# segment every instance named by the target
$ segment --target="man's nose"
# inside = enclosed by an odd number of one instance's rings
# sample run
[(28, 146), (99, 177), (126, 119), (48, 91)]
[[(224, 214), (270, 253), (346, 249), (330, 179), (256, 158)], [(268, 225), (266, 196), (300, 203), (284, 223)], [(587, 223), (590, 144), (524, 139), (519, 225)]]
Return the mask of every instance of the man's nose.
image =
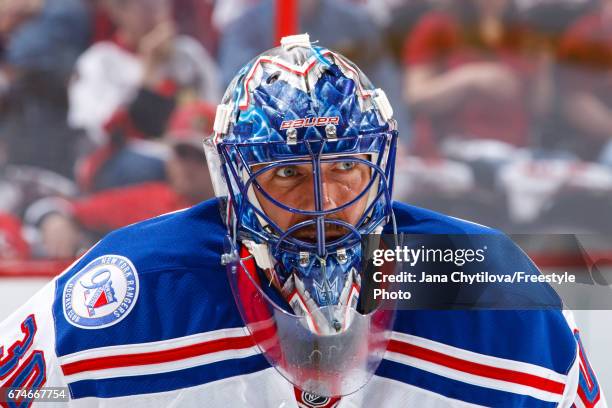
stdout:
[(323, 210), (328, 210), (333, 209), (338, 207), (338, 199), (335, 195), (336, 188), (331, 183), (323, 182), (322, 185), (322, 194)]
[[(338, 190), (337, 186), (332, 185), (332, 183), (322, 182), (320, 192), (321, 210), (330, 210), (338, 207), (338, 197), (336, 197)], [(305, 194), (303, 203), (302, 208), (308, 211), (317, 211), (317, 204), (315, 195), (314, 191), (310, 194)]]

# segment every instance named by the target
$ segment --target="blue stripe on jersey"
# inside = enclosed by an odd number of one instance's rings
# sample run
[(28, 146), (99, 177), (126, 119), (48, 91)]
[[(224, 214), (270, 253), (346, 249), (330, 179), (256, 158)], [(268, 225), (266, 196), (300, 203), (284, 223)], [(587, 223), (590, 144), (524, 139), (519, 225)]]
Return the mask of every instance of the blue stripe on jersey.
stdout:
[(485, 310), (481, 311), (398, 311), (394, 330), (406, 333), (482, 354), (529, 363), (550, 369), (561, 374), (567, 374), (575, 359), (576, 342), (561, 312), (557, 311), (538, 311), (532, 310), (520, 311)]
[(555, 403), (542, 401), (532, 397), (473, 385), (454, 380), (413, 367), (383, 359), (375, 375), (403, 382), (444, 396), (469, 403), (498, 408), (511, 407), (550, 408), (557, 407)]
[(94, 380), (83, 380), (68, 384), (73, 399), (77, 399), (89, 397), (106, 398), (129, 396), (162, 392), (197, 386), (203, 384), (236, 376), (250, 374), (270, 367), (262, 354), (238, 359), (226, 360), (183, 370), (157, 374)]

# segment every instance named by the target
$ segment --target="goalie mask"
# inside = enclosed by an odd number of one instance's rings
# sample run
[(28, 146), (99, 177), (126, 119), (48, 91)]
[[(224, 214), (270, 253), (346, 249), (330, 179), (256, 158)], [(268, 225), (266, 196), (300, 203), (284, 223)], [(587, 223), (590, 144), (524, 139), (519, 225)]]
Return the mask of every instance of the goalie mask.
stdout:
[(360, 300), (364, 265), (361, 239), (364, 234), (377, 233), (392, 219), (391, 194), (397, 133), (391, 107), (383, 91), (374, 88), (358, 67), (338, 54), (310, 43), (307, 34), (283, 38), (281, 46), (265, 52), (241, 69), (228, 88), (217, 110), (213, 135), (204, 142), (215, 192), (220, 199), (228, 233), (224, 257), (236, 302), (251, 333), (270, 362), (289, 380), (302, 390), (323, 396), (338, 396), (354, 392), (365, 384), (377, 367), (386, 346), (386, 334), (393, 319), (392, 313), (374, 308), (366, 309)]

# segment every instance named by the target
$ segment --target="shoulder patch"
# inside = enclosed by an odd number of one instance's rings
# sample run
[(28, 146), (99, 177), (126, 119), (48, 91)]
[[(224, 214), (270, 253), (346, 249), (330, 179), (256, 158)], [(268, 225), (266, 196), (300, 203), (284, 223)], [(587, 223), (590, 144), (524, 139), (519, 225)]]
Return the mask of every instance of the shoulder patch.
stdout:
[(128, 315), (133, 308), (137, 300), (139, 291), (139, 282), (136, 269), (128, 258), (117, 255), (104, 255), (93, 260), (68, 280), (64, 287), (62, 299), (64, 316), (70, 324), (83, 329), (98, 329), (108, 327), (118, 323)]

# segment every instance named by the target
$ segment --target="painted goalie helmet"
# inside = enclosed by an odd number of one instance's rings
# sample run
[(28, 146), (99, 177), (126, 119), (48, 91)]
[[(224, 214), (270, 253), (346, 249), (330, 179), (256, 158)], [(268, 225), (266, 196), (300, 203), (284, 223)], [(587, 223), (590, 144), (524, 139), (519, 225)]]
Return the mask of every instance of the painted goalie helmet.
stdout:
[[(283, 38), (281, 45), (262, 54), (243, 67), (230, 84), (217, 111), (213, 135), (204, 142), (215, 191), (222, 204), (222, 214), (229, 230), (223, 262), (230, 271), (230, 281), (243, 318), (270, 361), (291, 381), (302, 389), (321, 395), (342, 395), (355, 391), (370, 373), (374, 361), (371, 351), (352, 349), (347, 345), (363, 341), (363, 331), (372, 332), (371, 311), (359, 310), (359, 298), (363, 276), (362, 237), (367, 234), (380, 232), (385, 224), (392, 220), (391, 198), (397, 133), (391, 107), (383, 91), (375, 88), (356, 66), (341, 55), (311, 43), (307, 34)], [(308, 183), (309, 205), (300, 207), (277, 191), (269, 191), (263, 181), (280, 172), (291, 175), (294, 168), (305, 169), (303, 182)], [(344, 198), (331, 200), (327, 195), (325, 169), (331, 166), (360, 166), (367, 169), (367, 181), (357, 187), (346, 184)], [(340, 355), (313, 360), (312, 353), (324, 347), (325, 341), (336, 342), (327, 346), (335, 350), (340, 343), (344, 349)], [(363, 208), (357, 220), (349, 222), (338, 215), (357, 205)], [(275, 326), (274, 342), (260, 333), (269, 317)], [(272, 214), (291, 214), (297, 222), (283, 227)], [(348, 382), (337, 376), (337, 371), (350, 372), (353, 366), (360, 366)], [(390, 319), (380, 316), (375, 320), (383, 332)]]

